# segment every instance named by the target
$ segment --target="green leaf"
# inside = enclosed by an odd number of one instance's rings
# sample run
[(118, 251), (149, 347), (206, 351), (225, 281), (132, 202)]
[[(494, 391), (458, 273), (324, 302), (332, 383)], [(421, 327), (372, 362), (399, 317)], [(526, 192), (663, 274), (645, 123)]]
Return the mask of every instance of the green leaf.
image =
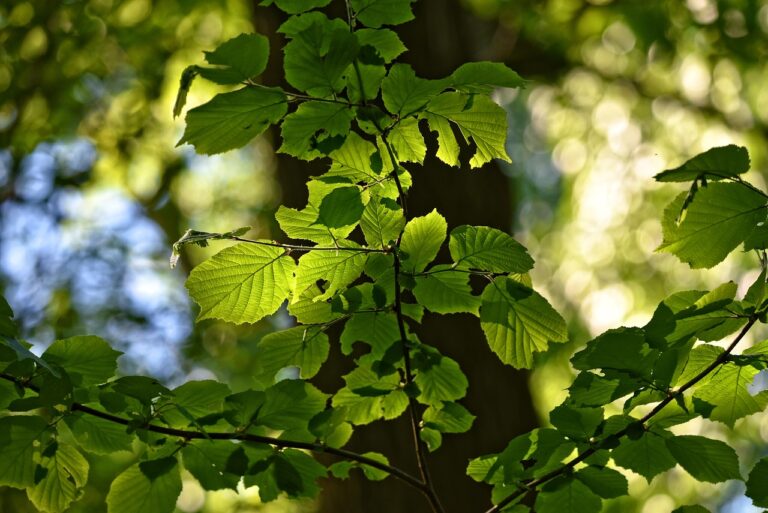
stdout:
[(331, 303), (323, 301), (315, 302), (313, 299), (324, 292), (316, 285), (307, 289), (299, 295), (298, 301), (288, 304), (288, 311), (300, 324), (322, 324), (341, 317), (342, 313), (333, 311)]
[(560, 476), (544, 485), (537, 497), (535, 505), (537, 513), (593, 513), (600, 510), (602, 502), (599, 496), (594, 493), (585, 484), (571, 476)]
[(602, 408), (577, 407), (565, 404), (561, 404), (550, 412), (550, 423), (562, 433), (572, 439), (577, 440), (587, 440), (594, 435), (597, 429), (603, 421), (603, 412)]
[(378, 28), (384, 25), (396, 25), (404, 23), (414, 18), (411, 8), (411, 4), (416, 0), (351, 0), (351, 5), (357, 19), (366, 26), (374, 28)]
[(186, 129), (179, 145), (186, 142), (194, 145), (197, 152), (203, 154), (215, 154), (242, 147), (252, 139), (266, 130), (270, 125), (275, 124), (284, 116), (287, 110), (287, 101), (283, 91), (276, 88), (263, 88), (247, 87), (236, 91), (217, 95), (209, 102), (190, 110), (186, 116)]
[(654, 177), (659, 182), (689, 182), (705, 176), (707, 180), (716, 180), (724, 178), (737, 176), (747, 172), (750, 166), (750, 159), (746, 148), (734, 145), (712, 148), (692, 158), (679, 167), (661, 172)]
[(617, 465), (635, 472), (645, 477), (648, 482), (658, 474), (674, 467), (677, 462), (667, 447), (664, 438), (652, 432), (643, 432), (639, 438), (626, 438), (622, 440), (620, 445), (612, 451), (611, 455)]
[(72, 432), (79, 445), (86, 451), (97, 454), (110, 454), (120, 451), (130, 451), (133, 437), (127, 433), (127, 427), (101, 418), (77, 412), (72, 412), (63, 419)]
[(531, 368), (533, 364), (533, 354), (547, 349), (549, 342), (565, 342), (569, 338), (565, 322), (543, 297), (536, 292), (511, 278), (505, 276), (496, 278), (485, 289), (481, 297), (482, 302), (480, 312), (481, 325), (491, 348), (503, 362), (518, 368)]
[[(361, 55), (358, 61), (348, 67), (344, 74), (346, 82), (348, 101), (355, 103), (362, 103), (378, 97), (381, 84), (387, 72), (386, 67), (377, 63), (382, 61), (378, 56), (369, 55), (377, 64), (368, 64), (359, 62), (365, 58)], [(374, 124), (370, 114), (382, 112), (376, 107), (362, 107), (357, 110), (357, 117), (358, 125), (364, 132), (377, 134), (392, 122), (388, 119), (381, 119), (381, 124), (378, 119)], [(364, 48), (362, 53), (376, 53), (368, 48)], [(372, 133), (368, 122), (374, 125)]]
[(193, 419), (197, 419), (222, 412), (225, 398), (232, 393), (226, 384), (211, 380), (188, 381), (173, 390), (173, 395), (168, 401), (167, 405), (162, 410), (163, 419), (171, 426), (180, 428), (189, 426)]
[(56, 513), (62, 512), (68, 508), (72, 502), (81, 496), (88, 477), (89, 464), (76, 448), (70, 445), (58, 445), (54, 453), (43, 457), (35, 472), (45, 475), (26, 491), (31, 502), (41, 511)]
[(275, 429), (307, 428), (310, 419), (322, 411), (325, 407), (327, 396), (309, 383), (299, 380), (284, 380), (265, 390), (266, 395), (264, 403), (258, 415), (259, 423)]
[(10, 416), (0, 418), (0, 485), (22, 488), (32, 486), (34, 482), (35, 465), (33, 458), (39, 450), (40, 440), (44, 433), (48, 428), (48, 423), (40, 417), (34, 416)]
[(258, 342), (254, 356), (257, 364), (254, 374), (256, 381), (263, 385), (271, 385), (278, 371), (284, 367), (293, 366), (300, 368), (300, 378), (305, 379), (313, 377), (318, 371), (327, 358), (330, 346), (328, 336), (319, 327), (303, 326), (299, 326), (266, 335)]
[(626, 477), (618, 471), (605, 467), (589, 466), (578, 470), (574, 476), (588, 486), (593, 492), (603, 498), (613, 498), (628, 495), (628, 483)]
[(405, 46), (394, 31), (387, 29), (361, 29), (354, 32), (359, 45), (362, 49), (366, 46), (370, 46), (387, 65), (401, 54), (407, 50)]
[(299, 33), (284, 48), (284, 60), (285, 78), (292, 86), (313, 96), (326, 97), (341, 91), (345, 84), (343, 74), (346, 68), (357, 56), (359, 49), (356, 37), (348, 30), (330, 22), (315, 21), (312, 25)]
[(352, 131), (340, 148), (330, 153), (332, 163), (330, 175), (347, 177), (352, 183), (365, 182), (371, 182), (379, 180), (383, 165), (380, 154), (374, 145)]
[(283, 231), (289, 237), (293, 239), (309, 240), (321, 244), (331, 244), (338, 238), (344, 239), (354, 229), (354, 225), (340, 229), (332, 229), (317, 222), (318, 221), (319, 213), (317, 206), (310, 204), (304, 209), (299, 211), (295, 209), (280, 206), (275, 215), (275, 218)]
[(419, 437), (426, 445), (429, 452), (433, 452), (438, 449), (439, 449), (442, 444), (442, 436), (441, 432), (435, 429), (426, 426), (422, 426), (419, 431)]
[(362, 215), (364, 208), (364, 204), (361, 195), (361, 190), (356, 186), (350, 187), (337, 187), (323, 197), (318, 208), (318, 214), (317, 223), (332, 229), (337, 228), (353, 227), (357, 225)]
[(228, 488), (236, 491), (240, 476), (230, 471), (230, 462), (239, 446), (229, 441), (223, 440), (192, 440), (182, 450), (184, 466), (198, 481), (204, 490), (216, 490)]
[(371, 246), (377, 248), (384, 248), (388, 246), (391, 241), (395, 241), (405, 226), (405, 219), (401, 207), (395, 200), (388, 198), (372, 198), (365, 207), (360, 220), (360, 225), (367, 243)]
[(367, 355), (358, 361), (358, 367), (344, 377), (347, 386), (339, 390), (333, 398), (333, 404), (334, 408), (346, 406), (348, 413), (347, 421), (356, 425), (363, 425), (382, 418), (389, 420), (394, 419), (404, 412), (408, 405), (408, 397), (400, 388), (400, 376), (396, 373), (381, 377), (370, 367), (373, 359)]
[(451, 124), (448, 119), (440, 115), (430, 113), (428, 110), (420, 114), (420, 117), (427, 120), (430, 130), (437, 133), (438, 148), (436, 154), (437, 158), (450, 166), (457, 167), (459, 164), (459, 157), (460, 149)]
[(497, 273), (525, 273), (532, 269), (534, 262), (527, 252), (526, 248), (507, 234), (499, 230), (483, 226), (475, 226), (463, 225), (452, 230), (450, 236), (449, 247), (452, 258), (459, 269), (477, 269)]
[(472, 295), (468, 273), (455, 271), (448, 265), (438, 265), (431, 268), (427, 274), (415, 277), (416, 284), (412, 291), (418, 302), (432, 312), (442, 314), (459, 313), (464, 312), (479, 316), (480, 298)]
[(274, 0), (274, 2), (280, 9), (289, 14), (296, 14), (320, 7), (324, 7), (328, 5), (331, 0)]
[(759, 370), (750, 365), (739, 365), (730, 362), (721, 366), (697, 386), (693, 396), (715, 406), (706, 418), (722, 422), (732, 428), (736, 420), (746, 416), (763, 411), (768, 404), (768, 392), (761, 392), (755, 395), (750, 394), (748, 388), (752, 383)]
[(755, 506), (768, 508), (768, 458), (763, 458), (754, 466), (746, 483), (746, 495), (752, 499)]
[(622, 371), (632, 376), (649, 376), (654, 362), (658, 357), (658, 351), (651, 349), (648, 344), (642, 329), (622, 327), (605, 332), (588, 343), (585, 349), (575, 354), (571, 361), (574, 367), (579, 370), (598, 369)]
[(467, 93), (481, 93), (488, 94), (495, 88), (501, 87), (512, 88), (517, 88), (525, 85), (525, 81), (515, 72), (502, 63), (482, 61), (483, 62), (471, 62), (463, 64), (450, 75), (450, 86), (459, 91)]
[(16, 338), (18, 335), (18, 328), (13, 320), (14, 314), (10, 306), (4, 297), (0, 295), (0, 335), (11, 338)]
[(446, 85), (444, 80), (432, 80), (417, 78), (412, 68), (405, 64), (394, 64), (390, 70), (388, 76), (382, 81), (382, 98), (385, 106), (390, 113), (397, 114), (402, 118), (407, 116), (424, 108), (430, 100), (442, 91)]
[(327, 473), (325, 467), (303, 452), (293, 449), (286, 449), (280, 452), (274, 453), (270, 458), (256, 464), (245, 477), (244, 482), (245, 486), (258, 486), (261, 502), (268, 502), (277, 498), (280, 492), (284, 492), (291, 497), (311, 497), (317, 494), (320, 489), (316, 484), (316, 480), (325, 477)]
[(729, 446), (721, 441), (693, 435), (682, 435), (666, 439), (666, 446), (671, 454), (683, 468), (697, 480), (717, 483), (731, 479), (742, 479), (739, 469), (739, 463), (735, 451)]
[(283, 142), (278, 152), (288, 154), (306, 160), (311, 160), (328, 153), (342, 144), (349, 130), (354, 113), (347, 105), (336, 103), (310, 101), (300, 104), (295, 112), (286, 116), (281, 126), (281, 134)]
[[(469, 163), (472, 168), (480, 167), (495, 157), (508, 162), (511, 161), (505, 150), (507, 127), (506, 113), (503, 109), (486, 96), (466, 95), (462, 93), (448, 92), (435, 97), (426, 107), (425, 112), (433, 117), (439, 117), (456, 124), (465, 139), (471, 138), (476, 147), (476, 151)], [(438, 128), (431, 124), (432, 129)]]
[(433, 209), (429, 214), (411, 219), (406, 225), (403, 234), (400, 247), (402, 262), (402, 269), (407, 272), (415, 273), (423, 271), (427, 264), (434, 260), (446, 236), (447, 224), (443, 216)]
[(427, 148), (422, 135), (419, 129), (418, 120), (411, 118), (406, 118), (396, 125), (389, 133), (389, 140), (399, 161), (402, 162), (412, 162), (423, 163), (426, 153)]
[(266, 68), (269, 52), (269, 42), (267, 38), (259, 34), (242, 34), (225, 42), (212, 52), (205, 52), (206, 60), (209, 64), (221, 66), (220, 68), (208, 68), (198, 67), (199, 74), (203, 77), (219, 84), (239, 84), (263, 73)]
[(113, 481), (106, 499), (108, 513), (170, 513), (174, 511), (175, 504), (182, 488), (181, 478), (177, 461), (173, 456), (160, 459), (141, 462), (130, 466)]
[(424, 412), (423, 417), (424, 425), (444, 433), (462, 433), (468, 431), (471, 427), (476, 417), (470, 413), (461, 404), (453, 402), (445, 402), (438, 406), (431, 406)]
[(58, 365), (65, 369), (74, 386), (88, 386), (103, 383), (115, 375), (117, 365), (116, 360), (122, 353), (111, 348), (109, 344), (101, 338), (93, 336), (78, 336), (55, 341), (42, 355), (42, 359), (49, 363)]
[(198, 320), (216, 318), (235, 323), (254, 323), (262, 318), (275, 312), (288, 297), (291, 291), (290, 285), (296, 265), (292, 258), (280, 248), (243, 243), (224, 249), (192, 270), (186, 284), (192, 298), (200, 305), (201, 309)]
[(441, 355), (434, 349), (423, 346), (413, 355), (413, 365), (416, 371), (414, 382), (421, 392), (417, 398), (421, 403), (432, 405), (438, 405), (445, 401), (453, 401), (464, 397), (468, 386), (468, 382), (458, 363), (452, 359)]
[(366, 262), (367, 254), (363, 252), (351, 250), (347, 250), (343, 248), (360, 248), (357, 244), (347, 241), (339, 241), (339, 251), (311, 251), (300, 258), (295, 274), (294, 301), (298, 299), (298, 295), (314, 284), (319, 280), (324, 280), (328, 284), (323, 294), (314, 297), (312, 301), (319, 301), (327, 299), (346, 287), (359, 277), (362, 273)]
[(713, 183), (699, 190), (688, 208), (682, 221), (678, 224), (677, 220), (681, 211), (685, 194), (678, 196), (665, 210), (662, 223), (664, 237), (662, 243), (657, 250), (672, 253), (693, 268), (710, 268), (722, 261), (726, 256), (749, 236), (758, 222), (766, 220), (766, 199), (760, 194), (737, 183)]
[(354, 342), (362, 341), (371, 347), (371, 355), (375, 358), (381, 358), (393, 344), (400, 341), (399, 329), (396, 316), (391, 312), (361, 312), (354, 315), (347, 321), (340, 338), (341, 349), (343, 353), (347, 355), (351, 354)]

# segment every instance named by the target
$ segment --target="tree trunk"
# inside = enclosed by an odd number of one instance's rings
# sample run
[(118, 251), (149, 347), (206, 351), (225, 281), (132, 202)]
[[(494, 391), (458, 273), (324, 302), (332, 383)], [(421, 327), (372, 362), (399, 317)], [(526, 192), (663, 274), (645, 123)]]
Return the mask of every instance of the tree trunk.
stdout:
[[(468, 460), (483, 454), (500, 451), (512, 437), (536, 427), (537, 419), (529, 393), (527, 373), (503, 365), (487, 346), (477, 318), (467, 315), (442, 316), (427, 314), (417, 334), (423, 342), (435, 345), (444, 354), (458, 361), (469, 379), (469, 392), (462, 402), (477, 418), (472, 430), (466, 434), (444, 436), (442, 448), (427, 457), (437, 492), (449, 512), (482, 511), (490, 506), (490, 488), (474, 482), (464, 474)], [(484, 225), (509, 230), (512, 218), (510, 183), (494, 163), (479, 170), (453, 169), (430, 157), (423, 166), (411, 166), (414, 185), (407, 199), (410, 216), (423, 215), (435, 208), (446, 217), (450, 229), (460, 224)], [(481, 59), (495, 28), (491, 23), (483, 23), (461, 8), (458, 1), (421, 0), (414, 5), (416, 20), (396, 29), (409, 49), (403, 60), (411, 64), (419, 76), (433, 78), (446, 76), (464, 62)], [(354, 472), (349, 481), (327, 480), (319, 505), (320, 513), (418, 513), (430, 511), (429, 505), (420, 493), (391, 478), (381, 482), (368, 482)], [(392, 463), (418, 476), (408, 420), (404, 414), (399, 420), (357, 428), (348, 448), (360, 452), (374, 450), (386, 454)], [(284, 204), (299, 208), (306, 204), (305, 182), (310, 174), (319, 174), (327, 169), (327, 163), (305, 163), (289, 157), (277, 155), (277, 178), (282, 188)], [(266, 81), (271, 84), (282, 83), (282, 40), (274, 31), (283, 17), (276, 9), (255, 8), (256, 29), (272, 38), (272, 54)], [(316, 383), (328, 393), (343, 385), (340, 377), (352, 364), (340, 355), (337, 346)]]

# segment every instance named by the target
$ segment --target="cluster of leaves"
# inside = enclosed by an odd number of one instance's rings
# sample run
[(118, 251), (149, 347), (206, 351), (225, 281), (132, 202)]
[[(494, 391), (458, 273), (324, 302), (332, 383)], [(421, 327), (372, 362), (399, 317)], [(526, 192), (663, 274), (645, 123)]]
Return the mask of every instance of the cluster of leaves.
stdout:
[[(184, 137), (201, 153), (217, 153), (240, 147), (271, 126), (280, 125), (283, 152), (303, 160), (329, 159), (329, 171), (308, 181), (308, 203), (302, 210), (280, 207), (275, 218), (290, 242), (245, 239), (243, 228), (225, 233), (188, 232), (173, 248), (223, 239), (237, 241), (191, 271), (186, 287), (200, 307), (199, 319), (215, 318), (235, 323), (255, 323), (286, 305), (298, 325), (261, 339), (252, 389), (235, 393), (218, 381), (190, 382), (172, 390), (145, 376), (115, 377), (117, 352), (97, 337), (78, 337), (57, 341), (39, 358), (18, 337), (8, 305), (0, 303), (0, 401), (9, 414), (0, 419), (0, 484), (27, 489), (29, 497), (42, 511), (61, 512), (80, 496), (89, 472), (83, 451), (100, 455), (130, 450), (138, 460), (114, 479), (108, 497), (109, 513), (170, 512), (181, 489), (180, 466), (185, 468), (208, 490), (257, 485), (262, 499), (314, 496), (321, 477), (345, 478), (354, 466), (374, 481), (391, 475), (422, 491), (436, 513), (443, 511), (426, 470), (426, 452), (439, 449), (443, 435), (470, 430), (474, 417), (460, 403), (469, 385), (457, 363), (417, 334), (425, 310), (438, 315), (460, 313), (477, 316), (491, 348), (503, 362), (522, 369), (534, 366), (534, 354), (568, 338), (564, 320), (533, 287), (527, 274), (534, 264), (526, 249), (503, 231), (481, 226), (460, 226), (450, 230), (438, 211), (409, 218), (406, 197), (412, 178), (404, 163), (421, 164), (428, 150), (421, 129), (437, 132), (437, 158), (458, 166), (461, 145), (467, 146), (471, 168), (497, 158), (505, 160), (506, 113), (489, 98), (493, 88), (524, 85), (517, 73), (498, 63), (467, 63), (442, 80), (419, 79), (409, 66), (393, 62), (405, 49), (396, 33), (385, 27), (411, 20), (410, 0), (349, 0), (347, 20), (330, 19), (318, 10), (331, 0), (275, 0), (277, 6), (292, 15), (279, 29), (289, 41), (284, 48), (285, 78), (295, 92), (258, 84), (269, 54), (266, 37), (241, 34), (205, 55), (208, 65), (189, 67), (183, 74), (175, 112), (179, 114), (195, 75), (225, 86), (242, 85), (188, 112)], [(527, 511), (518, 501), (537, 490), (536, 511), (595, 512), (603, 499), (627, 494), (626, 480), (609, 462), (651, 477), (679, 463), (698, 480), (713, 481), (740, 478), (736, 454), (724, 443), (697, 436), (674, 436), (667, 428), (699, 416), (732, 425), (737, 419), (764, 409), (768, 394), (751, 395), (746, 387), (765, 364), (765, 343), (736, 356), (732, 350), (754, 324), (764, 319), (766, 309), (765, 269), (743, 300), (736, 300), (732, 282), (710, 292), (686, 291), (664, 300), (646, 327), (611, 330), (592, 341), (571, 360), (580, 373), (566, 401), (551, 413), (551, 426), (514, 439), (503, 452), (472, 460), (467, 474), (492, 485), (493, 510)], [(657, 177), (664, 181), (692, 181), (690, 192), (677, 198), (664, 214), (664, 248), (696, 267), (712, 267), (740, 244), (758, 251), (765, 266), (766, 195), (739, 178), (749, 167), (745, 149), (717, 148)], [(357, 454), (343, 449), (356, 426), (409, 415), (420, 473), (418, 478), (390, 465), (382, 454)], [(343, 388), (327, 395), (309, 383), (328, 357), (331, 342), (326, 330), (342, 323), (340, 351), (356, 359)], [(758, 505), (768, 502), (760, 484), (768, 470), (766, 460), (755, 467), (747, 489)], [(327, 468), (307, 452), (323, 452), (341, 459)], [(727, 350), (706, 344), (739, 332)], [(605, 407), (622, 400), (621, 414), (606, 416)], [(292, 367), (298, 379), (284, 379)]]
[[(504, 451), (472, 460), (467, 471), (472, 478), (493, 485), (494, 512), (510, 507), (512, 511), (528, 511), (526, 506), (514, 505), (533, 489), (539, 489), (535, 505), (537, 513), (600, 511), (601, 500), (627, 495), (627, 479), (608, 462), (642, 475), (648, 480), (678, 464), (697, 480), (711, 482), (742, 479), (737, 454), (727, 443), (701, 436), (673, 434), (668, 428), (701, 417), (733, 427), (736, 420), (764, 410), (768, 404), (768, 391), (749, 392), (756, 375), (768, 366), (768, 345), (764, 341), (736, 355), (733, 350), (756, 321), (764, 322), (767, 308), (764, 222), (766, 218), (768, 196), (740, 178), (749, 168), (749, 157), (744, 147), (728, 146), (712, 149), (656, 177), (659, 181), (691, 181), (690, 192), (681, 194), (667, 207), (663, 218), (664, 238), (659, 250), (670, 252), (693, 267), (714, 267), (741, 243), (745, 250), (757, 250), (763, 270), (742, 300), (735, 299), (737, 285), (730, 281), (711, 291), (686, 291), (673, 294), (660, 303), (650, 321), (643, 327), (625, 327), (609, 330), (588, 343), (570, 361), (579, 372), (565, 401), (549, 413), (551, 428), (538, 429), (512, 440)], [(747, 493), (757, 506), (768, 506), (766, 490), (766, 459), (756, 465), (747, 482)], [(727, 348), (710, 344), (738, 333)], [(707, 511), (702, 506), (685, 506), (675, 511)]]

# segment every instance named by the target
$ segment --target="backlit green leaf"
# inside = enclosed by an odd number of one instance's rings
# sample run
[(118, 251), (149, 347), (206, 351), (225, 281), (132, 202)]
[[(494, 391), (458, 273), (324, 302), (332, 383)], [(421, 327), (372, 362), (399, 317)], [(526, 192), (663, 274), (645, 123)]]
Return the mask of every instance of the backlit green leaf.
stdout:
[(200, 305), (201, 309), (198, 320), (216, 318), (236, 323), (254, 323), (262, 318), (275, 312), (288, 297), (291, 291), (290, 285), (296, 265), (292, 258), (280, 248), (243, 243), (224, 249), (192, 270), (186, 284), (192, 298)]
[(472, 295), (472, 291), (469, 282), (469, 273), (454, 271), (450, 265), (438, 265), (431, 268), (427, 274), (415, 277), (416, 283), (413, 293), (418, 303), (435, 313), (445, 314), (467, 312), (479, 316), (480, 298)]
[(593, 492), (603, 498), (615, 498), (628, 494), (628, 483), (626, 477), (618, 471), (605, 467), (589, 466), (579, 470), (574, 476), (588, 486)]
[(287, 102), (283, 91), (276, 88), (265, 88), (247, 87), (236, 91), (217, 95), (209, 102), (190, 110), (186, 116), (186, 130), (179, 144), (188, 143), (194, 145), (197, 152), (203, 154), (215, 154), (242, 147), (255, 137), (263, 132), (272, 124), (276, 124), (287, 112)]
[(482, 61), (484, 62), (472, 62), (463, 64), (450, 75), (450, 85), (455, 89), (462, 92), (471, 93), (490, 93), (493, 89), (498, 87), (515, 88), (525, 85), (525, 81), (515, 72), (502, 63)]
[(719, 263), (734, 249), (748, 237), (758, 222), (766, 220), (766, 198), (756, 192), (737, 183), (713, 183), (700, 189), (684, 214), (681, 222), (677, 223), (686, 194), (679, 195), (665, 210), (662, 224), (664, 236), (663, 241), (657, 250), (672, 253), (693, 268), (709, 268)]
[(406, 118), (396, 125), (389, 133), (389, 140), (400, 162), (412, 162), (423, 163), (426, 153), (426, 145), (419, 129), (418, 122), (415, 118)]
[(310, 101), (301, 104), (295, 112), (286, 116), (281, 126), (282, 144), (278, 151), (306, 160), (311, 160), (340, 147), (349, 131), (353, 113), (348, 106), (336, 103)]
[(679, 167), (661, 172), (654, 177), (659, 182), (688, 182), (704, 176), (709, 180), (715, 180), (739, 175), (748, 171), (750, 166), (750, 160), (746, 148), (734, 145), (712, 148), (692, 158)]
[(406, 48), (395, 32), (388, 29), (361, 29), (354, 32), (360, 47), (370, 46), (385, 63), (389, 63), (401, 54), (406, 51)]
[(115, 375), (117, 365), (116, 360), (122, 353), (111, 348), (109, 344), (101, 338), (93, 336), (78, 336), (55, 341), (42, 355), (42, 359), (52, 364), (56, 364), (65, 369), (74, 386), (86, 386), (103, 383)]
[(124, 471), (113, 481), (106, 499), (108, 513), (173, 513), (177, 498), (181, 492), (182, 484), (178, 464), (175, 458), (168, 457), (158, 460), (152, 460), (138, 463), (129, 467)]
[(261, 74), (265, 70), (269, 54), (269, 42), (267, 38), (259, 34), (242, 34), (221, 44), (215, 51), (205, 52), (207, 63), (220, 66), (219, 68), (208, 68), (198, 67), (198, 72), (202, 77), (220, 84), (238, 84)]
[[(425, 110), (428, 115), (439, 117), (456, 124), (465, 139), (471, 139), (476, 146), (476, 151), (470, 161), (470, 167), (479, 167), (495, 158), (510, 162), (505, 148), (507, 124), (505, 111), (488, 97), (484, 96), (467, 95), (462, 93), (450, 92), (435, 97), (427, 106)], [(433, 124), (431, 129), (438, 129)]]
[(275, 429), (290, 429), (300, 427), (306, 429), (310, 419), (325, 408), (327, 396), (309, 383), (299, 380), (284, 380), (265, 390), (266, 396), (264, 404), (258, 414), (259, 423)]
[(427, 215), (411, 219), (405, 226), (400, 247), (402, 262), (402, 269), (407, 272), (420, 272), (435, 258), (446, 236), (447, 224), (443, 216), (435, 209)]
[(404, 117), (424, 108), (429, 101), (443, 90), (445, 86), (445, 80), (432, 80), (417, 78), (412, 68), (405, 64), (395, 64), (390, 70), (388, 76), (382, 81), (382, 97), (385, 106), (390, 113)]
[(624, 438), (619, 446), (612, 451), (611, 455), (617, 465), (635, 472), (645, 477), (648, 482), (658, 474), (674, 467), (677, 462), (667, 447), (664, 438), (653, 432), (643, 432), (639, 438)]
[(431, 405), (438, 405), (445, 401), (452, 401), (460, 399), (465, 396), (468, 385), (467, 379), (456, 361), (450, 358), (441, 355), (434, 349), (423, 346), (413, 356), (413, 364), (416, 374), (414, 381), (420, 391), (418, 398), (420, 402)]
[(527, 252), (526, 248), (501, 230), (483, 226), (475, 226), (463, 225), (451, 230), (449, 245), (451, 256), (459, 269), (476, 269), (498, 273), (524, 273), (532, 269), (534, 262)]
[(181, 451), (185, 468), (197, 479), (205, 490), (216, 490), (228, 488), (235, 490), (240, 479), (240, 476), (228, 471), (230, 460), (238, 446), (229, 441), (223, 440), (195, 440), (189, 442)]
[(358, 54), (359, 49), (356, 37), (347, 29), (339, 27), (332, 23), (317, 21), (299, 33), (284, 48), (284, 60), (285, 78), (292, 86), (313, 96), (326, 97), (342, 90), (345, 83), (343, 76), (345, 70)]
[(731, 479), (741, 479), (737, 455), (731, 447), (721, 441), (693, 435), (682, 435), (666, 439), (666, 446), (671, 454), (683, 468), (695, 478), (701, 481), (714, 482), (719, 482)]
[(55, 513), (62, 512), (68, 508), (73, 501), (80, 497), (88, 478), (89, 463), (76, 448), (70, 445), (60, 444), (52, 455), (43, 457), (38, 467), (37, 472), (45, 475), (26, 491), (31, 502), (41, 511)]
[(221, 412), (224, 404), (224, 399), (232, 393), (226, 384), (211, 380), (202, 380), (200, 381), (190, 381), (174, 389), (173, 395), (168, 401), (167, 405), (162, 408), (164, 420), (173, 427), (185, 427), (193, 423), (191, 417), (195, 419)]
[(423, 413), (423, 421), (425, 425), (444, 433), (462, 433), (468, 431), (471, 427), (475, 417), (460, 404), (453, 402), (445, 402), (438, 406), (431, 406)]
[(34, 485), (34, 476), (35, 464), (33, 460), (35, 453), (39, 451), (40, 439), (48, 428), (48, 422), (37, 416), (8, 416), (0, 419), (0, 485), (22, 488)]
[(752, 383), (759, 370), (750, 365), (738, 365), (734, 363), (726, 363), (713, 372), (695, 388), (694, 397), (702, 400), (714, 406), (714, 408), (707, 417), (712, 420), (720, 421), (732, 428), (736, 420), (749, 415), (763, 411), (768, 404), (768, 392), (761, 392), (751, 395), (748, 388)]
[(130, 451), (133, 437), (127, 433), (127, 427), (101, 418), (78, 412), (74, 412), (64, 418), (65, 422), (72, 432), (79, 445), (86, 451), (97, 454), (109, 454), (119, 451)]
[(323, 362), (327, 359), (329, 348), (328, 336), (319, 327), (304, 326), (295, 327), (269, 334), (262, 338), (256, 346), (255, 356), (257, 367), (254, 372), (255, 379), (261, 384), (268, 385), (272, 383), (278, 371), (286, 366), (295, 366), (300, 368), (300, 378), (305, 379), (313, 377), (319, 370)]
[(560, 476), (543, 486), (536, 500), (536, 512), (541, 513), (593, 513), (600, 510), (602, 501), (599, 496), (594, 493), (585, 484), (571, 476)]
[(366, 241), (370, 246), (378, 248), (383, 248), (389, 245), (390, 241), (395, 241), (405, 226), (405, 219), (401, 207), (395, 200), (388, 198), (372, 198), (365, 207), (360, 220), (360, 225)]
[(518, 368), (531, 368), (533, 364), (533, 354), (547, 349), (549, 342), (566, 342), (568, 337), (565, 322), (544, 298), (531, 289), (508, 277), (498, 277), (486, 287), (481, 297), (482, 301), (480, 312), (481, 325), (491, 348), (503, 362)]
[(301, 257), (295, 274), (294, 301), (298, 299), (298, 294), (304, 291), (319, 280), (327, 281), (327, 286), (324, 293), (313, 298), (314, 301), (320, 301), (331, 297), (338, 291), (346, 287), (362, 274), (367, 255), (363, 252), (351, 250), (347, 250), (343, 248), (359, 248), (356, 244), (348, 241), (339, 242), (339, 251), (311, 251)]

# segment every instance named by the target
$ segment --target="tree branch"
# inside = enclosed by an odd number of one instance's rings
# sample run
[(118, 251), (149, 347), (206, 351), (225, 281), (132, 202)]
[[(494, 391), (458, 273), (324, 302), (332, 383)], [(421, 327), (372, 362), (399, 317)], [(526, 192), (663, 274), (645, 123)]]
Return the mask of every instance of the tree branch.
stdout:
[[(274, 447), (303, 449), (317, 453), (331, 454), (347, 460), (354, 461), (386, 472), (426, 494), (429, 492), (423, 482), (399, 468), (389, 465), (354, 452), (317, 443), (287, 440), (247, 433), (213, 432), (203, 432), (178, 429), (149, 423), (140, 427), (151, 432), (182, 438), (186, 440), (203, 439), (253, 442), (267, 444)], [(126, 426), (133, 425), (134, 421), (105, 412), (74, 401), (70, 406), (71, 411), (77, 411), (115, 423)], [(14, 383), (25, 388), (38, 392), (38, 388), (30, 383), (5, 373), (0, 373), (0, 378)]]
[(388, 254), (392, 250), (363, 247), (345, 247), (337, 246), (329, 247), (311, 246), (287, 244), (274, 242), (268, 242), (244, 238), (237, 236), (231, 236), (226, 239), (247, 243), (265, 246), (275, 247), (285, 249), (289, 251), (301, 251), (305, 252), (316, 251), (345, 251), (367, 253), (381, 253)]
[(753, 314), (746, 324), (727, 348), (708, 366), (657, 404), (651, 411), (635, 422), (591, 447), (560, 467), (538, 478), (521, 483), (518, 490), (505, 498), (496, 505), (486, 511), (486, 513), (499, 513), (503, 508), (549, 481), (571, 470), (576, 465), (603, 448), (608, 442), (615, 442), (627, 434), (635, 426), (642, 426), (660, 412), (670, 403), (680, 397), (684, 392), (692, 387), (725, 362), (737, 345), (758, 320), (758, 314)]

